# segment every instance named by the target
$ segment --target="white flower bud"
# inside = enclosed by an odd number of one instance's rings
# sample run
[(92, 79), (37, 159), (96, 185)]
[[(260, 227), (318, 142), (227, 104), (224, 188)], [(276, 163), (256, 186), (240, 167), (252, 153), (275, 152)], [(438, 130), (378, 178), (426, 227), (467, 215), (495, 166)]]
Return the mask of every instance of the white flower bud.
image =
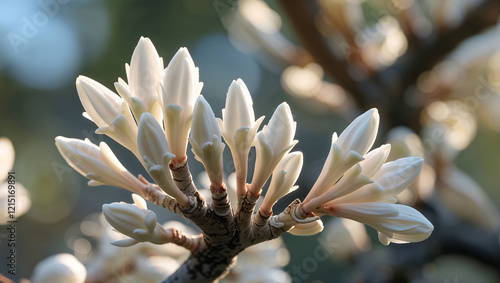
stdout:
[(179, 203), (184, 204), (188, 201), (187, 197), (179, 190), (174, 181), (169, 168), (169, 163), (175, 156), (171, 153), (163, 131), (161, 127), (151, 113), (145, 112), (141, 116), (138, 133), (137, 141), (140, 152), (145, 164), (146, 168), (159, 187), (168, 194), (176, 199)]
[(371, 151), (364, 156), (364, 160), (360, 161), (359, 163), (362, 169), (362, 174), (370, 178), (379, 170), (386, 161), (388, 157), (391, 150), (391, 144), (385, 144)]
[(185, 158), (187, 144), (195, 102), (200, 94), (203, 84), (199, 80), (199, 72), (186, 48), (181, 48), (174, 56), (163, 73), (162, 83), (157, 90), (160, 103), (164, 113), (164, 123), (167, 140), (173, 153), (177, 159), (181, 160)]
[(106, 134), (131, 151), (138, 157), (138, 151), (136, 142), (137, 126), (131, 114), (127, 103), (121, 98), (113, 92), (98, 82), (84, 76), (79, 76), (76, 81), (77, 91), (81, 102), (85, 110), (84, 116), (95, 123), (99, 127), (95, 132), (99, 134)]
[(268, 125), (264, 126), (262, 131), (257, 133), (256, 148), (257, 157), (256, 155), (255, 169), (250, 190), (253, 194), (259, 194), (263, 186), (277, 165), (286, 153), (290, 151), (297, 142), (294, 138), (296, 128), (296, 124), (293, 120), (292, 114), (287, 103), (283, 103), (278, 106), (270, 120)]
[(237, 185), (238, 195), (244, 195), (246, 191), (245, 185), (246, 183), (248, 156), (249, 151), (254, 142), (256, 133), (264, 117), (262, 117), (255, 121), (254, 111), (252, 106), (253, 102), (247, 87), (241, 79), (236, 80), (238, 81), (233, 81), (229, 88), (227, 94), (225, 107), (222, 111), (223, 120), (217, 119), (222, 134), (231, 151), (237, 176)]
[(343, 131), (339, 137), (334, 133), (332, 137), (332, 144), (331, 148), (320, 175), (314, 185), (304, 202), (306, 202), (320, 195), (332, 187), (344, 173), (344, 172), (363, 159), (363, 155), (371, 148), (375, 140), (378, 131), (379, 117), (377, 109), (373, 108), (358, 117)]
[(164, 229), (161, 225), (157, 223), (157, 218), (154, 212), (146, 209), (142, 209), (134, 205), (126, 203), (116, 203), (104, 204), (102, 208), (105, 218), (111, 226), (121, 233), (131, 238), (126, 239), (113, 242), (113, 245), (125, 247), (133, 245), (139, 242), (150, 242), (156, 244), (161, 244), (168, 243), (170, 238), (170, 232)]
[(56, 139), (56, 145), (60, 153), (70, 166), (87, 178), (92, 179), (87, 183), (91, 186), (106, 184), (121, 187), (141, 195), (145, 185), (130, 173), (118, 160), (106, 143), (101, 142), (99, 147), (93, 144), (87, 139), (85, 141), (77, 139), (72, 139), (59, 136)]
[[(153, 114), (157, 120), (159, 120), (160, 108), (157, 102), (158, 100), (156, 88), (161, 83), (163, 67), (163, 60), (159, 56), (153, 44), (149, 38), (141, 37), (134, 51), (131, 59), (130, 66), (126, 66), (129, 85), (127, 88), (126, 84), (120, 83), (121, 89), (120, 94), (124, 93), (124, 97), (131, 106), (136, 119), (140, 118), (143, 112), (147, 111)], [(121, 91), (128, 89), (128, 92)]]
[(361, 155), (365, 155), (372, 146), (374, 142), (377, 135), (379, 123), (379, 116), (377, 108), (372, 108), (356, 118), (341, 134), (335, 142), (340, 148), (344, 152), (355, 151)]
[(32, 283), (81, 283), (85, 282), (87, 272), (83, 264), (70, 254), (64, 253), (51, 256), (38, 263), (34, 270), (31, 280)]
[(211, 184), (217, 187), (221, 187), (223, 182), (223, 162), (222, 157), (224, 145), (221, 141), (221, 134), (214, 114), (210, 106), (203, 96), (199, 96), (195, 106), (190, 138), (189, 140), (192, 146), (192, 150), (197, 160), (203, 163), (211, 182)]
[(379, 239), (385, 246), (391, 242), (396, 243), (405, 243), (422, 241), (428, 238), (433, 230), (433, 226), (421, 213), (414, 209), (405, 205), (382, 203), (343, 203), (329, 206), (324, 212), (334, 216), (348, 218), (363, 223), (372, 227), (379, 232)]
[(374, 202), (395, 202), (394, 196), (396, 196), (409, 186), (417, 177), (423, 165), (423, 159), (419, 157), (406, 157), (385, 164), (370, 178), (375, 182), (363, 187), (352, 193), (336, 199), (331, 202), (332, 203)]
[(261, 206), (261, 210), (267, 213), (271, 213), (273, 204), (287, 194), (297, 189), (299, 186), (293, 186), (297, 179), (299, 175), (302, 168), (303, 162), (303, 156), (301, 152), (293, 152), (285, 155), (274, 171), (269, 188), (264, 198), (263, 204)]

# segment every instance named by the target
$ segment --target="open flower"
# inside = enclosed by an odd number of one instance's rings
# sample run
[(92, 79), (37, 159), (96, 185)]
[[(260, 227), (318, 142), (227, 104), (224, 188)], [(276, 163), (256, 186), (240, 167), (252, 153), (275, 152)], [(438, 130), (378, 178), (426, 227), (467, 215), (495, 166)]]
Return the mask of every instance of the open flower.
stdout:
[(169, 167), (169, 163), (175, 156), (171, 153), (163, 131), (161, 127), (151, 113), (145, 112), (141, 116), (138, 133), (138, 146), (148, 172), (162, 190), (176, 199), (179, 203), (183, 204), (187, 203), (188, 199), (179, 189), (176, 185), (172, 177)]
[(136, 142), (137, 126), (130, 112), (128, 104), (116, 94), (98, 82), (84, 76), (79, 76), (76, 81), (76, 86), (80, 100), (86, 112), (83, 113), (84, 116), (95, 123), (99, 127), (95, 132), (99, 134), (106, 134), (131, 151), (139, 158), (139, 154)]
[(163, 110), (164, 120), (164, 124), (167, 140), (173, 153), (176, 157), (176, 160), (183, 161), (186, 157), (186, 150), (193, 112), (195, 103), (202, 89), (203, 83), (199, 82), (199, 70), (195, 66), (187, 48), (181, 48), (174, 56), (163, 73), (161, 85), (157, 89), (159, 100)]
[(116, 241), (111, 244), (124, 247), (133, 245), (139, 242), (150, 242), (156, 244), (164, 244), (169, 242), (171, 232), (169, 232), (159, 224), (157, 222), (157, 216), (153, 211), (147, 210), (146, 203), (139, 195), (133, 195), (135, 204), (122, 203), (124, 202), (118, 203), (104, 204), (102, 208), (105, 218), (111, 226), (121, 233), (131, 238)]
[(294, 138), (296, 128), (296, 124), (294, 121), (288, 104), (284, 102), (278, 106), (268, 124), (261, 131), (257, 133), (256, 144), (256, 150), (257, 154), (256, 158), (254, 174), (250, 188), (251, 193), (255, 195), (259, 194), (263, 186), (283, 156), (289, 152), (297, 142)]
[(252, 98), (243, 80), (239, 79), (232, 82), (227, 93), (225, 108), (221, 111), (223, 119), (217, 119), (222, 134), (231, 151), (236, 172), (237, 184), (237, 194), (241, 196), (246, 193), (246, 180), (248, 164), (248, 153), (255, 139), (256, 133), (264, 117), (264, 115), (255, 121)]
[(299, 186), (293, 186), (297, 179), (302, 168), (303, 160), (303, 156), (301, 152), (292, 152), (285, 155), (274, 171), (271, 181), (263, 202), (260, 208), (260, 210), (267, 214), (271, 214), (274, 203), (287, 194), (297, 189)]
[(130, 66), (126, 63), (126, 68), (128, 84), (121, 79), (114, 85), (119, 93), (127, 102), (130, 106), (137, 121), (144, 112), (149, 112), (154, 115), (157, 121), (161, 122), (161, 110), (158, 103), (157, 90), (156, 92), (157, 85), (161, 83), (161, 79), (163, 68), (163, 59), (158, 54), (153, 44), (149, 38), (141, 37), (134, 51), (131, 59)]
[(222, 156), (224, 145), (221, 141), (221, 137), (220, 130), (210, 104), (200, 95), (195, 105), (190, 139), (189, 140), (192, 146), (192, 150), (197, 160), (203, 163), (210, 179), (212, 185), (218, 188), (222, 187), (223, 179), (223, 163)]
[(97, 146), (93, 144), (87, 139), (86, 140), (72, 139), (59, 136), (56, 139), (56, 145), (60, 153), (69, 165), (82, 175), (90, 179), (87, 185), (94, 186), (106, 184), (123, 188), (135, 193), (141, 194), (145, 186), (125, 168), (119, 161), (106, 143), (102, 142)]

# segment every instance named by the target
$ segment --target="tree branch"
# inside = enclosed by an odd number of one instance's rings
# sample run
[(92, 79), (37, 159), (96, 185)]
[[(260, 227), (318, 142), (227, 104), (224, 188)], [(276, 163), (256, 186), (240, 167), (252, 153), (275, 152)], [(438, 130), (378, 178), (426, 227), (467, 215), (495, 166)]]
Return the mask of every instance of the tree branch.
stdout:
[(347, 62), (336, 57), (316, 26), (315, 17), (318, 9), (316, 1), (300, 0), (278, 0), (283, 10), (287, 15), (299, 38), (306, 49), (314, 58), (317, 63), (323, 68), (330, 78), (334, 80), (347, 90), (361, 109), (367, 109), (371, 107), (378, 107), (380, 112), (384, 112), (387, 98), (379, 89), (379, 87), (368, 79), (364, 79), (356, 81), (349, 75), (348, 70), (355, 68)]

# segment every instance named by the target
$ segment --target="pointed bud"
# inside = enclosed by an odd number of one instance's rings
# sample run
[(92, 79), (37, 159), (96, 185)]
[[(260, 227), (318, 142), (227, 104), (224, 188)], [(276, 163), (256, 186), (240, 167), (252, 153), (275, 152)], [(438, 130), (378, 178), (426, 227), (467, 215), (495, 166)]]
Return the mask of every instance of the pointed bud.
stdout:
[(394, 197), (400, 193), (410, 185), (417, 177), (423, 165), (423, 159), (419, 157), (410, 157), (406, 158), (402, 158), (392, 162), (385, 163), (372, 177), (373, 182), (351, 193), (338, 198), (328, 203), (329, 204), (349, 203), (372, 202), (383, 202), (394, 203), (395, 201)]
[[(310, 201), (311, 199), (320, 195), (325, 192), (335, 184), (344, 173), (344, 172), (363, 159), (363, 155), (371, 148), (375, 140), (378, 131), (379, 117), (377, 109), (373, 108), (358, 117), (343, 131), (338, 138), (335, 132), (332, 137), (332, 144), (331, 148), (320, 175), (314, 185), (304, 202)], [(383, 156), (376, 156), (381, 158)]]
[(98, 82), (84, 76), (79, 76), (76, 81), (77, 90), (81, 102), (85, 110), (84, 116), (92, 121), (99, 127), (95, 132), (99, 134), (106, 134), (131, 151), (138, 156), (138, 151), (136, 142), (137, 126), (131, 114), (127, 103), (121, 98), (113, 92)]
[(260, 209), (269, 214), (272, 212), (272, 207), (274, 203), (287, 194), (292, 191), (298, 188), (298, 186), (293, 186), (297, 179), (299, 175), (302, 168), (303, 162), (303, 156), (301, 152), (293, 152), (285, 155), (274, 171), (269, 188), (264, 198), (263, 204), (262, 204)]
[(375, 140), (378, 131), (379, 121), (379, 116), (377, 108), (373, 108), (358, 117), (343, 131), (339, 137), (335, 142), (340, 148), (344, 152), (355, 151), (361, 155), (365, 155), (372, 146)]
[(213, 112), (210, 106), (203, 96), (199, 96), (194, 109), (193, 119), (190, 138), (189, 140), (191, 144), (193, 153), (195, 154), (196, 159), (202, 162), (209, 176), (212, 185), (216, 186), (217, 188), (222, 187), (223, 179), (223, 164), (222, 157), (224, 145), (221, 141), (221, 137), (220, 130)]
[(278, 106), (270, 120), (268, 125), (264, 126), (262, 131), (257, 133), (256, 148), (257, 155), (256, 158), (255, 169), (250, 190), (255, 196), (260, 193), (263, 186), (277, 165), (286, 153), (290, 151), (297, 142), (294, 138), (296, 128), (296, 124), (293, 120), (292, 114), (287, 103), (283, 103)]
[(348, 218), (365, 224), (375, 229), (379, 232), (379, 240), (386, 245), (391, 242), (396, 243), (420, 242), (428, 238), (433, 230), (433, 226), (421, 213), (414, 209), (405, 205), (382, 203), (343, 203), (324, 207), (321, 211), (334, 216)]
[(67, 162), (72, 167), (82, 175), (90, 179), (88, 184), (92, 186), (106, 184), (124, 188), (130, 191), (141, 195), (145, 185), (130, 173), (118, 160), (106, 143), (101, 142), (99, 147), (93, 144), (87, 139), (85, 141), (76, 139), (71, 139), (60, 136), (56, 138), (56, 145), (60, 153)]
[(225, 108), (222, 111), (223, 120), (217, 119), (222, 135), (232, 154), (237, 177), (237, 191), (238, 195), (244, 195), (246, 192), (246, 182), (248, 162), (248, 153), (255, 139), (256, 133), (264, 117), (262, 117), (255, 121), (254, 111), (252, 106), (253, 102), (247, 87), (241, 79), (236, 80), (238, 81), (233, 81), (227, 93)]
[(138, 242), (150, 242), (156, 244), (163, 244), (169, 242), (169, 234), (156, 220), (156, 214), (150, 210), (142, 209), (134, 205), (126, 203), (116, 203), (104, 204), (102, 208), (105, 218), (109, 224), (119, 232), (129, 237), (134, 240), (124, 239), (127, 241), (119, 241), (113, 244), (120, 246), (132, 245)]
[(391, 150), (391, 144), (385, 144), (371, 151), (364, 156), (364, 160), (359, 163), (362, 169), (362, 174), (370, 178), (379, 170), (386, 161), (388, 157)]
[(161, 84), (161, 79), (163, 68), (163, 61), (159, 56), (153, 44), (149, 38), (141, 37), (133, 53), (127, 74), (129, 85), (130, 98), (136, 98), (136, 101), (132, 104), (137, 104), (139, 107), (132, 107), (135, 117), (140, 118), (143, 111), (151, 112), (157, 118), (160, 109), (157, 103), (158, 99), (156, 89), (157, 85)]
[(167, 140), (176, 159), (183, 160), (186, 155), (186, 149), (193, 111), (195, 103), (200, 94), (203, 85), (199, 80), (199, 72), (186, 48), (181, 48), (174, 56), (163, 73), (162, 82), (157, 90), (164, 117), (164, 124)]
[(137, 143), (146, 168), (151, 176), (162, 190), (177, 200), (181, 204), (187, 203), (188, 199), (179, 189), (176, 185), (171, 174), (169, 167), (169, 163), (175, 156), (171, 153), (163, 131), (161, 127), (152, 114), (146, 112), (141, 115), (138, 132)]

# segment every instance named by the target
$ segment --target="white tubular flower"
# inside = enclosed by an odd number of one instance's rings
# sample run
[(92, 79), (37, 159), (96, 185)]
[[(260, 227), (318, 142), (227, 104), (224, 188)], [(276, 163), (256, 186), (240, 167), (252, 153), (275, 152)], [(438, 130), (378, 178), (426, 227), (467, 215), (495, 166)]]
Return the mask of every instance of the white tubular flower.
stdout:
[(195, 102), (199, 96), (203, 85), (199, 80), (199, 70), (195, 66), (187, 48), (181, 48), (174, 56), (163, 73), (162, 83), (157, 89), (159, 100), (163, 110), (164, 120), (164, 124), (167, 140), (173, 153), (178, 161), (183, 161), (186, 157), (186, 150)]
[(379, 234), (379, 239), (382, 244), (387, 245), (391, 242), (394, 243), (406, 243), (423, 241), (429, 237), (434, 227), (421, 213), (414, 209), (405, 205), (382, 203), (344, 203), (327, 207), (322, 211), (331, 215), (351, 219), (365, 224), (377, 230)]
[(87, 275), (87, 271), (85, 267), (75, 256), (65, 253), (57, 254), (46, 258), (37, 264), (33, 272), (33, 274), (30, 280), (33, 283), (81, 283), (85, 282)]
[(400, 193), (409, 186), (417, 177), (424, 163), (423, 159), (419, 157), (409, 157), (386, 163), (371, 177), (373, 183), (363, 187), (352, 193), (339, 198), (332, 201), (328, 204), (344, 203), (375, 202), (381, 202), (394, 203), (397, 201), (394, 197)]
[(198, 161), (202, 162), (209, 177), (212, 185), (218, 188), (222, 187), (223, 183), (223, 162), (222, 157), (224, 145), (221, 141), (221, 137), (220, 130), (213, 112), (210, 106), (203, 96), (199, 96), (194, 109), (193, 120), (189, 142), (190, 141), (193, 153)]
[(77, 91), (81, 102), (86, 112), (83, 113), (84, 116), (95, 123), (99, 127), (95, 132), (99, 134), (106, 134), (131, 151), (137, 156), (139, 156), (136, 142), (137, 130), (137, 126), (131, 114), (127, 103), (115, 93), (96, 81), (84, 76), (79, 76), (76, 81)]
[(255, 121), (252, 98), (243, 80), (239, 79), (232, 82), (227, 93), (225, 108), (222, 111), (223, 120), (217, 119), (223, 137), (230, 149), (232, 154), (237, 177), (237, 191), (238, 195), (244, 195), (246, 191), (246, 182), (248, 162), (248, 153), (255, 139), (256, 133), (264, 117), (264, 115)]
[(179, 203), (184, 204), (188, 202), (187, 197), (179, 190), (174, 181), (169, 168), (169, 163), (175, 156), (171, 153), (163, 131), (153, 115), (147, 112), (146, 112), (141, 115), (138, 132), (137, 143), (146, 168), (151, 176), (162, 190), (176, 199)]
[(156, 244), (164, 244), (170, 242), (171, 233), (157, 223), (157, 215), (152, 211), (148, 210), (144, 202), (139, 199), (143, 199), (136, 195), (134, 198), (135, 205), (121, 202), (120, 204), (116, 202), (109, 204), (104, 204), (102, 208), (105, 218), (109, 224), (119, 232), (131, 238), (129, 238), (113, 242), (112, 244), (116, 246), (125, 247), (134, 245), (140, 242), (150, 242)]
[(339, 137), (334, 133), (332, 139), (332, 145), (329, 153), (322, 170), (318, 178), (310, 192), (304, 201), (305, 202), (317, 197), (331, 188), (349, 168), (364, 159), (363, 157), (372, 146), (375, 140), (378, 131), (379, 117), (377, 109), (371, 109), (358, 117), (343, 131)]
[(106, 143), (102, 142), (97, 146), (93, 144), (87, 139), (85, 141), (77, 139), (72, 139), (59, 136), (56, 139), (56, 145), (60, 153), (70, 166), (84, 176), (91, 179), (87, 185), (94, 186), (106, 184), (123, 188), (141, 195), (145, 185), (130, 173), (118, 160)]
[(272, 214), (272, 207), (274, 203), (287, 194), (297, 189), (299, 186), (293, 186), (297, 179), (299, 175), (302, 168), (303, 162), (303, 156), (301, 152), (292, 152), (285, 155), (274, 171), (269, 188), (264, 198), (264, 200), (260, 208), (264, 212), (268, 214)]
[(262, 131), (258, 132), (255, 143), (257, 156), (256, 155), (255, 169), (254, 174), (250, 188), (251, 193), (255, 195), (259, 194), (263, 186), (273, 171), (284, 155), (288, 153), (298, 141), (293, 140), (296, 128), (296, 124), (293, 120), (292, 114), (287, 103), (284, 102), (278, 106), (268, 124), (263, 127)]
[(308, 236), (317, 234), (323, 231), (324, 227), (323, 223), (320, 218), (316, 220), (308, 223), (300, 223), (292, 227), (288, 232), (289, 233), (296, 236)]
[(161, 82), (161, 78), (163, 69), (163, 59), (158, 54), (153, 44), (149, 38), (141, 37), (134, 51), (131, 59), (130, 66), (126, 63), (126, 68), (128, 80), (128, 84), (119, 78), (119, 82), (115, 83), (115, 87), (120, 95), (128, 102), (137, 120), (141, 117), (142, 113), (148, 112), (152, 113), (159, 122), (161, 122), (161, 110), (158, 104), (158, 99), (156, 89)]

